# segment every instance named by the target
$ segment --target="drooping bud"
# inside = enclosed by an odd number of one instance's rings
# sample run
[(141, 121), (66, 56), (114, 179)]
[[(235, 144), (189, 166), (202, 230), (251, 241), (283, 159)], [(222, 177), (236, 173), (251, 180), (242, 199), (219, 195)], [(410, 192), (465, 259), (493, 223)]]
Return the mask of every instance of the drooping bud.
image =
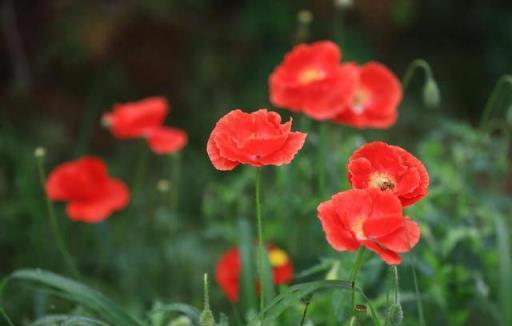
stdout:
[(389, 307), (386, 319), (387, 320), (386, 324), (390, 326), (396, 326), (401, 325), (401, 324), (403, 320), (403, 311), (402, 306), (398, 303), (394, 303)]
[(425, 83), (423, 89), (423, 100), (426, 106), (430, 108), (434, 108), (439, 106), (440, 102), (440, 92), (437, 84), (433, 78), (428, 78)]
[(200, 316), (200, 326), (214, 326), (215, 324), (215, 320), (212, 312), (209, 307), (209, 303), (208, 282), (208, 275), (204, 273), (204, 308)]

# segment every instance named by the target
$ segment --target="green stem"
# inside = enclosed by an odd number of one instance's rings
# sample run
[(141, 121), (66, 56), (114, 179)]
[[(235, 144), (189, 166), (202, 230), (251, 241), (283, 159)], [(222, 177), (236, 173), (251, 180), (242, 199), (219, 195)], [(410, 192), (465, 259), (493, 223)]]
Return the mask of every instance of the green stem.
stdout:
[(179, 203), (180, 176), (181, 168), (181, 157), (180, 153), (175, 153), (171, 155), (172, 172), (171, 170), (171, 200), (172, 202), (171, 207), (175, 210), (173, 211), (178, 211)]
[(394, 285), (395, 289), (394, 296), (394, 304), (399, 304), (399, 277), (398, 270), (396, 265), (393, 265), (392, 268), (394, 275)]
[(355, 287), (357, 276), (359, 272), (362, 265), (365, 252), (365, 247), (361, 246), (358, 251), (350, 276), (350, 281), (352, 282), (353, 286), (351, 293), (351, 310), (352, 312), (355, 305)]
[(260, 168), (256, 168), (256, 185), (255, 194), (257, 215), (258, 237), (258, 261), (257, 265), (260, 284), (260, 307), (261, 323), (263, 323), (264, 297), (264, 282), (263, 278), (264, 258), (264, 241), (262, 224), (261, 209), (260, 189), (261, 177), (261, 172)]
[(490, 118), (493, 109), (495, 105), (503, 85), (507, 85), (512, 86), (512, 75), (503, 75), (498, 81), (492, 91), (491, 95), (488, 100), (484, 109), (479, 126), (483, 127), (487, 124)]
[[(58, 249), (63, 257), (65, 263), (69, 269), (72, 275), (76, 278), (80, 278), (80, 274), (74, 263), (72, 258), (68, 250), (65, 242), (61, 234), (58, 223), (56, 217), (55, 210), (53, 204), (45, 193), (46, 204), (47, 208), (48, 216), (54, 237), (56, 241)], [(43, 156), (38, 156), (40, 157), (36, 157), (39, 175), (41, 185), (44, 191), (45, 187), (45, 183), (46, 175), (44, 168), (43, 161)]]
[(425, 73), (426, 80), (433, 79), (433, 75), (431, 69), (429, 65), (425, 60), (421, 59), (416, 59), (409, 65), (402, 79), (402, 87), (404, 91), (405, 91), (407, 87), (408, 87), (413, 76), (415, 71), (419, 68), (423, 69)]
[(322, 198), (326, 196), (326, 160), (328, 137), (328, 125), (326, 121), (320, 125), (320, 133), (318, 149), (318, 168), (317, 166), (318, 172), (318, 189), (319, 193)]
[(307, 314), (307, 313), (310, 303), (309, 299), (305, 304), (305, 305), (302, 317), (300, 324), (300, 326), (303, 326), (305, 322)]
[(144, 147), (145, 148), (141, 148), (142, 151), (140, 155), (136, 164), (136, 169), (132, 185), (132, 197), (135, 198), (139, 196), (135, 196), (136, 193), (140, 193), (143, 194), (144, 181), (145, 177), (147, 161), (148, 154), (148, 150)]
[(5, 311), (0, 307), (0, 313), (4, 318), (9, 326), (14, 326), (14, 324), (9, 317)]
[(426, 325), (425, 320), (421, 296), (417, 279), (416, 271), (415, 266), (415, 261), (414, 257), (412, 253), (409, 253), (411, 267), (413, 276), (413, 280), (415, 288), (416, 299), (418, 312), (421, 326), (425, 326)]

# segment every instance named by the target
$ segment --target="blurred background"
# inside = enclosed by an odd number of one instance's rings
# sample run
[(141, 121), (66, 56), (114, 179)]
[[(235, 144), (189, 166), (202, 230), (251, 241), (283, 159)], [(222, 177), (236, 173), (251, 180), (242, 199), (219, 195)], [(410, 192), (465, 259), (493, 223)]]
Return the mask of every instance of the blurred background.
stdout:
[[(229, 173), (216, 172), (204, 152), (208, 136), (217, 119), (232, 108), (253, 109), (270, 106), (266, 81), (274, 68), (297, 41), (332, 39), (341, 45), (344, 60), (384, 62), (401, 78), (414, 58), (424, 58), (431, 66), (443, 99), (439, 108), (425, 108), (422, 99), (423, 74), (418, 71), (407, 90), (396, 126), (387, 131), (357, 130), (332, 125), (330, 131), (329, 188), (332, 194), (345, 184), (344, 163), (354, 148), (371, 139), (381, 139), (403, 146), (423, 159), (432, 176), (431, 195), (409, 213), (421, 223), (424, 238), (417, 251), (420, 281), (428, 325), (512, 325), (512, 297), (509, 234), (512, 180), (510, 170), (509, 124), (481, 125), (482, 112), (498, 79), (512, 69), (512, 5), (511, 1), (446, 0), (258, 0), (112, 0), (108, 1), (34, 0), (1, 0), (0, 91), (0, 278), (21, 267), (38, 267), (66, 274), (48, 226), (43, 192), (39, 182), (33, 152), (38, 145), (46, 148), (46, 171), (57, 164), (87, 154), (102, 156), (109, 164), (110, 173), (131, 183), (141, 153), (147, 150), (142, 142), (116, 140), (100, 124), (100, 116), (114, 104), (156, 95), (168, 97), (172, 108), (167, 124), (187, 130), (190, 144), (176, 157), (149, 156), (141, 189), (132, 189), (133, 201), (127, 210), (96, 226), (69, 222), (62, 205), (58, 205), (59, 222), (87, 283), (100, 289), (138, 316), (161, 302), (184, 302), (201, 306), (202, 272), (212, 273), (219, 254), (237, 243), (239, 218), (253, 219), (253, 170), (241, 168)], [(297, 128), (310, 132), (309, 142), (294, 164), (298, 168), (264, 171), (266, 228), (267, 237), (289, 252), (298, 272), (319, 263), (322, 257), (339, 257), (326, 244), (314, 211), (321, 199), (315, 192), (314, 156), (319, 123), (296, 116)], [(71, 309), (72, 305), (42, 292), (31, 292), (11, 284), (3, 293), (3, 305), (15, 320), (26, 322), (46, 314)], [(382, 302), (382, 276), (389, 272), (378, 260), (369, 260), (375, 268), (361, 275), (370, 294)], [(417, 325), (417, 314), (409, 268), (405, 262), (402, 286), (407, 325)], [(493, 105), (497, 122), (506, 122), (512, 95), (505, 85)], [(232, 311), (217, 287), (212, 290), (215, 310)], [(306, 8), (313, 16), (307, 30), (300, 28), (296, 15)], [(325, 324), (317, 317), (310, 315), (315, 324)], [(278, 110), (286, 118), (290, 113)]]

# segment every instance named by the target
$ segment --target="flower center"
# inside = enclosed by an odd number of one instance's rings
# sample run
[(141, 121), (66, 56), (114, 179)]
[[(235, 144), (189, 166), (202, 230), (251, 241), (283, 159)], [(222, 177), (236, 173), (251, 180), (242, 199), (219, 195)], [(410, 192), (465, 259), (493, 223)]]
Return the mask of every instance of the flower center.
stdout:
[(356, 236), (356, 237), (358, 240), (362, 240), (366, 239), (363, 229), (363, 225), (366, 219), (366, 217), (364, 216), (359, 216), (353, 221), (352, 226), (352, 230)]
[(320, 80), (324, 78), (324, 74), (320, 69), (314, 68), (308, 68), (306, 69), (300, 73), (299, 78), (299, 82), (304, 85), (308, 84), (312, 82)]
[(365, 110), (367, 105), (368, 100), (368, 96), (367, 92), (361, 89), (360, 89), (355, 92), (355, 93), (352, 99), (352, 103), (351, 108), (353, 112), (357, 115), (363, 114)]
[(393, 178), (386, 174), (380, 173), (375, 173), (371, 176), (370, 180), (369, 185), (372, 188), (377, 188), (381, 190), (382, 191), (393, 191), (396, 185), (396, 183)]
[(288, 263), (289, 259), (288, 260), (288, 256), (283, 250), (277, 249), (271, 249), (269, 253), (269, 260), (272, 267), (279, 267), (284, 265)]

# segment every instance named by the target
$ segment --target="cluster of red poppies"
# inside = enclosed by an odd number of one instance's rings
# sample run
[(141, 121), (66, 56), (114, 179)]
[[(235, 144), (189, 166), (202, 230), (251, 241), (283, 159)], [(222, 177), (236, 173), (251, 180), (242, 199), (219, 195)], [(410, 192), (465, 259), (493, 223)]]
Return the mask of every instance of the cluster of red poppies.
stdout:
[[(425, 197), (428, 191), (429, 177), (424, 165), (406, 150), (380, 142), (373, 142), (363, 146), (352, 154), (347, 165), (348, 178), (353, 189), (338, 193), (318, 206), (318, 215), (329, 243), (335, 249), (341, 251), (354, 251), (363, 246), (375, 252), (388, 264), (400, 264), (400, 254), (409, 251), (420, 239), (420, 230), (416, 222), (403, 215), (403, 207), (411, 205)], [(359, 67), (356, 63), (341, 63), (341, 51), (333, 42), (323, 41), (308, 45), (302, 44), (295, 47), (270, 76), (270, 99), (276, 106), (303, 113), (315, 119), (361, 127), (386, 128), (393, 124), (397, 117), (397, 108), (402, 96), (400, 82), (384, 65), (372, 62)], [(219, 120), (211, 133), (207, 143), (207, 153), (214, 167), (219, 170), (232, 170), (241, 163), (256, 167), (289, 164), (305, 143), (308, 134), (291, 130), (293, 121), (282, 123), (279, 114), (263, 109), (248, 114), (238, 109), (228, 113)], [(61, 164), (50, 173), (46, 186), (49, 199), (68, 202), (67, 212), (71, 219), (93, 223), (101, 221), (128, 204), (130, 192), (124, 183), (108, 175), (106, 165), (98, 158), (84, 157), (78, 160)], [(152, 97), (138, 102), (115, 105), (112, 112), (105, 113), (102, 120), (116, 138), (123, 139), (141, 138), (146, 140), (151, 150), (158, 154), (166, 154), (180, 150), (187, 142), (187, 135), (181, 130), (163, 126), (163, 122), (169, 111), (167, 101), (160, 97)], [(240, 255), (237, 248), (229, 250), (219, 261), (216, 271), (216, 278), (230, 301), (237, 301), (240, 277)], [(287, 253), (270, 244), (267, 248), (273, 272), (274, 284), (290, 283), (293, 273), (292, 265)]]
[(329, 244), (338, 251), (355, 251), (362, 245), (376, 253), (388, 264), (398, 264), (402, 261), (399, 253), (409, 252), (417, 243), (420, 237), (420, 230), (416, 222), (412, 221), (409, 217), (403, 216), (402, 207), (414, 204), (428, 194), (429, 176), (423, 164), (411, 154), (397, 146), (393, 146), (380, 142), (373, 142), (363, 146), (352, 154), (347, 165), (349, 182), (354, 189), (338, 193), (318, 206), (317, 211)]
[(271, 102), (275, 106), (297, 112), (302, 112), (312, 118), (319, 120), (326, 120), (359, 128), (388, 128), (397, 120), (397, 109), (402, 97), (400, 82), (390, 70), (380, 63), (372, 62), (360, 66), (353, 62), (341, 63), (341, 51), (335, 43), (328, 41), (320, 41), (309, 45), (303, 44), (298, 45), (289, 53), (271, 75), (269, 81)]
[[(96, 223), (105, 219), (113, 213), (127, 206), (130, 197), (128, 188), (122, 181), (109, 177), (105, 163), (99, 158), (87, 156), (74, 161), (64, 163), (55, 168), (50, 174), (46, 183), (46, 193), (51, 200), (68, 202), (66, 210), (68, 215), (72, 220), (90, 223)], [(158, 154), (169, 154), (180, 150), (186, 145), (187, 136), (184, 131), (177, 129), (163, 126), (163, 122), (169, 110), (167, 100), (161, 97), (152, 97), (137, 102), (121, 104), (116, 104), (111, 113), (105, 113), (102, 119), (103, 124), (109, 127), (114, 137), (121, 139), (142, 138), (146, 139), (151, 150)]]
[[(403, 207), (411, 205), (425, 197), (428, 191), (429, 177), (424, 165), (406, 150), (380, 142), (373, 142), (363, 146), (352, 154), (347, 165), (348, 178), (353, 189), (338, 193), (318, 206), (318, 215), (329, 244), (337, 251), (354, 251), (363, 246), (375, 252), (388, 264), (399, 264), (401, 260), (400, 254), (408, 251), (418, 243), (420, 236), (420, 230), (416, 222), (403, 215)], [(382, 64), (371, 62), (361, 66), (354, 63), (341, 63), (341, 52), (337, 45), (327, 40), (310, 44), (300, 44), (287, 54), (281, 64), (274, 70), (269, 80), (271, 101), (275, 106), (303, 113), (316, 120), (326, 120), (359, 128), (388, 128), (397, 120), (397, 109), (402, 97), (402, 91), (400, 83), (394, 74)], [(241, 163), (257, 167), (289, 164), (304, 144), (307, 134), (291, 130), (291, 120), (283, 124), (279, 115), (264, 108), (249, 114), (237, 109), (230, 112), (219, 120), (210, 135), (207, 146), (207, 152), (214, 167), (219, 170), (231, 170)], [(229, 300), (236, 301), (238, 297), (240, 266), (239, 251), (231, 248), (217, 263), (216, 278)], [(290, 266), (289, 277), (275, 279), (278, 269), (274, 269), (274, 283), (290, 282), (292, 278)]]

